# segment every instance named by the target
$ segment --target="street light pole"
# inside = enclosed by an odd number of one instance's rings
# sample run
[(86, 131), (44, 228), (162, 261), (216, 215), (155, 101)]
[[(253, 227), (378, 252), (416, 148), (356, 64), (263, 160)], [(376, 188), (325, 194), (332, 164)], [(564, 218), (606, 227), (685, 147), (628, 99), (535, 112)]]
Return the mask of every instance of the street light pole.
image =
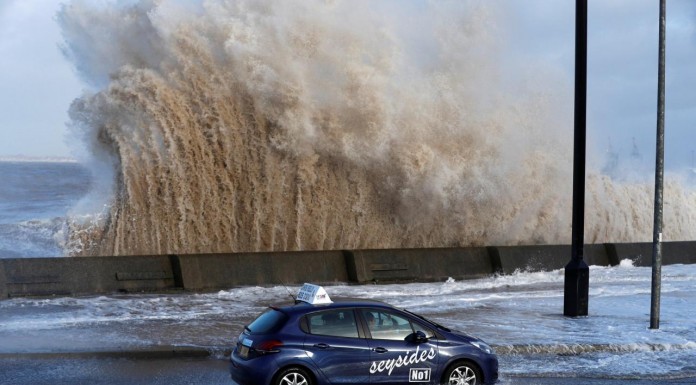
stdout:
[(587, 0), (576, 0), (575, 70), (574, 133), (573, 193), (572, 216), (572, 238), (571, 261), (565, 266), (564, 315), (570, 317), (584, 316), (588, 315), (589, 280), (589, 267), (583, 260), (584, 234), (585, 181), (586, 145), (587, 66)]
[(664, 157), (665, 83), (665, 64), (666, 16), (666, 0), (660, 0), (659, 41), (658, 89), (657, 124), (656, 157), (655, 182), (654, 219), (652, 271), (651, 302), (650, 329), (659, 329), (662, 255), (662, 235), (663, 201)]

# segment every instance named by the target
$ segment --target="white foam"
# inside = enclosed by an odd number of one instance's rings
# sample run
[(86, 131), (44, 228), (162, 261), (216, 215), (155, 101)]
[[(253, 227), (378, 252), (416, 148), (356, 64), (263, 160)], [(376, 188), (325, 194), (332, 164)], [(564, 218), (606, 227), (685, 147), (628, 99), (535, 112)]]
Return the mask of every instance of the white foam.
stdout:
[(622, 261), (621, 259), (619, 266), (623, 268), (631, 268), (635, 267), (634, 265), (634, 261), (630, 259), (623, 259)]

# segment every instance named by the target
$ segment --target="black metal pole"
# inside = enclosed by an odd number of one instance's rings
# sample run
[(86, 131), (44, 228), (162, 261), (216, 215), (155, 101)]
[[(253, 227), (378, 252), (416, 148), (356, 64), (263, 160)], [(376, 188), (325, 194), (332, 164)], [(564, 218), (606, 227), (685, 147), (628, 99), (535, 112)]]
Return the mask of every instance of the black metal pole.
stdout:
[(662, 235), (663, 201), (664, 159), (664, 142), (665, 98), (665, 64), (666, 16), (666, 0), (660, 0), (659, 38), (658, 92), (657, 121), (656, 160), (655, 181), (654, 218), (653, 245), (652, 274), (650, 329), (659, 329), (662, 255)]
[(584, 236), (585, 178), (586, 148), (586, 118), (587, 76), (587, 0), (576, 0), (575, 70), (574, 132), (573, 194), (572, 213), (572, 240), (571, 261), (565, 266), (564, 316), (572, 317), (588, 315), (589, 269), (583, 258)]

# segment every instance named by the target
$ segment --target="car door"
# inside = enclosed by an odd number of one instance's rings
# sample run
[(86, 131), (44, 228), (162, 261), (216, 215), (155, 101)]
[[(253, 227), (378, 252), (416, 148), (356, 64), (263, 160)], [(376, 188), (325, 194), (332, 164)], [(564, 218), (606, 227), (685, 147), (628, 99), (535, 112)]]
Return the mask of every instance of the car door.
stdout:
[(355, 315), (353, 309), (332, 309), (308, 314), (305, 318), (306, 332), (304, 347), (309, 357), (330, 382), (332, 384), (343, 384), (362, 385), (369, 382), (369, 372), (365, 369), (369, 363), (370, 355), (369, 346), (365, 338), (360, 338)]
[(434, 383), (438, 362), (438, 345), (433, 332), (403, 314), (388, 310), (376, 309), (361, 309), (360, 312), (367, 325), (370, 337), (369, 341), (371, 358), (370, 369), (370, 384), (378, 384)]

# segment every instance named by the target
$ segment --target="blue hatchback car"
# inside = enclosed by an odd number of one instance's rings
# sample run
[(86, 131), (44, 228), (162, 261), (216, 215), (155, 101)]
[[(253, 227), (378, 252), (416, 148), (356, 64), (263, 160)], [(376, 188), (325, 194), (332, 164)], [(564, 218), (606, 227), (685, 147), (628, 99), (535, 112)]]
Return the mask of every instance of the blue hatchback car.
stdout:
[(406, 384), (411, 383), (465, 385), (494, 384), (498, 378), (498, 361), (496, 355), (485, 342), (460, 332), (456, 332), (416, 314), (377, 301), (348, 299), (332, 301), (321, 286), (304, 284), (294, 304), (280, 307), (271, 307), (248, 325), (240, 335), (231, 357), (231, 378), (240, 385)]

